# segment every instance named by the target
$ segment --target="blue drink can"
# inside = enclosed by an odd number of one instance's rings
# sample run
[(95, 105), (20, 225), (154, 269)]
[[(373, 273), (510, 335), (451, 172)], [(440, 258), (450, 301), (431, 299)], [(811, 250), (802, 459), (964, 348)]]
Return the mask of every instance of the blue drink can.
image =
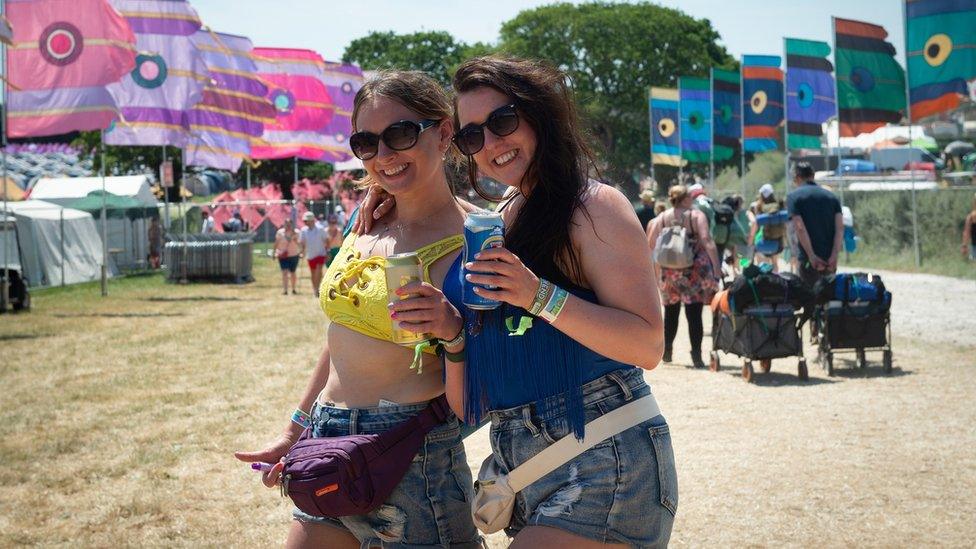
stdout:
[[(475, 261), (474, 256), (483, 250), (504, 245), (504, 223), (500, 213), (469, 213), (464, 223), (464, 264)], [(479, 285), (467, 281), (465, 276), (470, 272), (466, 269), (462, 269), (462, 301), (468, 308), (476, 310), (491, 310), (500, 306), (501, 302), (477, 295), (474, 291), (474, 286), (479, 286), (489, 289), (494, 289), (494, 287)]]

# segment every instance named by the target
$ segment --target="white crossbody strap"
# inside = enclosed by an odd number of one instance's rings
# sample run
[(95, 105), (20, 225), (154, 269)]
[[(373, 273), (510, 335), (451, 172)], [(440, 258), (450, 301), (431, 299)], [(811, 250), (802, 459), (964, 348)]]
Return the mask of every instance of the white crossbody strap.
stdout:
[(572, 433), (560, 439), (511, 471), (508, 475), (509, 486), (516, 493), (603, 441), (643, 422), (657, 416), (661, 413), (653, 394), (649, 394), (603, 415), (586, 424), (584, 440), (579, 442)]

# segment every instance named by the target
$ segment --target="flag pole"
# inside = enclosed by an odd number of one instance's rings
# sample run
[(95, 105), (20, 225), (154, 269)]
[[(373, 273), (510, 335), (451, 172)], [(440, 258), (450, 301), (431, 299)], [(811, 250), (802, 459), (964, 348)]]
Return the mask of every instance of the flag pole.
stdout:
[(251, 185), (251, 168), (249, 160), (248, 162), (245, 162), (246, 166), (246, 189), (250, 189)]
[(784, 62), (783, 79), (783, 90), (784, 128), (783, 137), (785, 157), (784, 160), (784, 198), (789, 192), (790, 157), (791, 151), (788, 138), (789, 134), (788, 127), (789, 122), (788, 109), (788, 95), (787, 82), (788, 56), (786, 42), (786, 37), (783, 37), (783, 58)]
[(185, 205), (185, 196), (184, 192), (187, 176), (185, 148), (181, 148), (181, 180), (179, 188), (180, 204), (180, 212), (182, 223), (183, 255), (180, 284), (188, 284), (187, 274), (188, 250), (187, 223), (187, 219), (188, 209)]
[(714, 67), (711, 67), (709, 74), (709, 101), (710, 119), (711, 123), (709, 127), (710, 131), (710, 143), (709, 156), (710, 160), (709, 169), (709, 180), (712, 193), (714, 194), (715, 187), (714, 164), (714, 129), (715, 121), (714, 96), (713, 92), (714, 86)]
[(683, 154), (683, 146), (681, 138), (681, 119), (682, 117), (680, 87), (680, 77), (677, 83), (678, 98), (677, 103), (678, 116), (675, 122), (675, 131), (679, 137), (677, 138), (679, 151), (678, 168), (679, 168), (677, 185), (684, 185), (683, 168), (684, 161)]
[[(2, 99), (0, 99), (0, 120), (2, 120), (2, 137), (0, 137), (0, 162), (2, 173), (3, 197), (3, 218), (2, 218), (4, 234), (2, 256), (3, 254), (3, 268), (0, 272), (0, 313), (6, 313), (9, 301), (8, 267), (9, 263), (8, 248), (11, 237), (8, 231), (7, 218), (7, 179), (6, 156), (7, 134), (7, 100), (8, 96), (6, 79), (7, 75), (7, 49), (6, 44), (0, 42), (0, 57), (2, 57), (4, 82), (2, 88)], [(0, 14), (5, 15), (6, 11), (5, 1), (0, 0)]]
[(744, 82), (742, 61), (740, 64), (740, 95), (739, 99), (740, 113), (740, 181), (743, 199), (748, 200), (746, 189), (746, 184), (745, 180), (746, 168), (745, 147), (744, 122), (746, 107), (744, 99)]
[(910, 69), (908, 43), (908, 28), (906, 2), (900, 2), (902, 6), (902, 12), (904, 24), (905, 42), (906, 77), (905, 82), (906, 110), (909, 128), (909, 163), (911, 187), (912, 218), (913, 248), (916, 269), (921, 266), (921, 259), (918, 232), (917, 205), (915, 167), (913, 160), (914, 155), (913, 132), (913, 121), (911, 113), (910, 78)]
[(835, 152), (837, 159), (837, 165), (835, 175), (840, 196), (840, 201), (843, 208), (844, 202), (844, 192), (841, 168), (841, 161), (842, 157), (840, 148), (841, 128), (840, 106), (839, 83), (839, 73), (838, 52), (836, 44), (836, 17), (831, 17), (832, 32), (831, 36), (834, 59), (834, 66), (835, 76), (834, 80), (835, 94), (835, 107), (837, 127), (837, 140), (835, 144)]
[(101, 280), (101, 295), (104, 297), (108, 295), (107, 271), (108, 261), (107, 232), (106, 197), (105, 172), (105, 153), (104, 130), (100, 130), (100, 145), (99, 149), (100, 159), (100, 167), (99, 172), (101, 180), (101, 211), (100, 211), (102, 226), (102, 253)]

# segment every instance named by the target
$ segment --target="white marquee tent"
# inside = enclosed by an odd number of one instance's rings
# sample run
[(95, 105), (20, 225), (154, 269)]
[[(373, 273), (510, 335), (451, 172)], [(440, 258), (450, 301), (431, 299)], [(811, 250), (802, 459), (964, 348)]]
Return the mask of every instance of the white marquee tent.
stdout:
[[(24, 277), (32, 288), (71, 284), (99, 280), (101, 274), (102, 254), (101, 240), (93, 217), (85, 212), (60, 206), (56, 204), (39, 200), (7, 203), (7, 213), (16, 219), (16, 241), (8, 231), (4, 239), (10, 252), (14, 242), (18, 244), (19, 254), (9, 254), (8, 259), (11, 263), (19, 259)], [(110, 273), (115, 271), (110, 262)]]

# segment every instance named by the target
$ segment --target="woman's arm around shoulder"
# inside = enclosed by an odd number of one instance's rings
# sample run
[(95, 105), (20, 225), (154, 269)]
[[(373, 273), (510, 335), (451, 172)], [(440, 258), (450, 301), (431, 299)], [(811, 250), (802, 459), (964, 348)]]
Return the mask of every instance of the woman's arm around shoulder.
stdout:
[(580, 259), (584, 279), (597, 296), (598, 305), (579, 299), (572, 299), (554, 325), (562, 331), (593, 350), (610, 358), (651, 370), (659, 363), (663, 350), (663, 336), (660, 300), (656, 280), (653, 272), (648, 238), (660, 230), (660, 222), (655, 219), (650, 236), (645, 235), (627, 198), (612, 186), (592, 183), (584, 199), (585, 211), (576, 211), (571, 237)]

